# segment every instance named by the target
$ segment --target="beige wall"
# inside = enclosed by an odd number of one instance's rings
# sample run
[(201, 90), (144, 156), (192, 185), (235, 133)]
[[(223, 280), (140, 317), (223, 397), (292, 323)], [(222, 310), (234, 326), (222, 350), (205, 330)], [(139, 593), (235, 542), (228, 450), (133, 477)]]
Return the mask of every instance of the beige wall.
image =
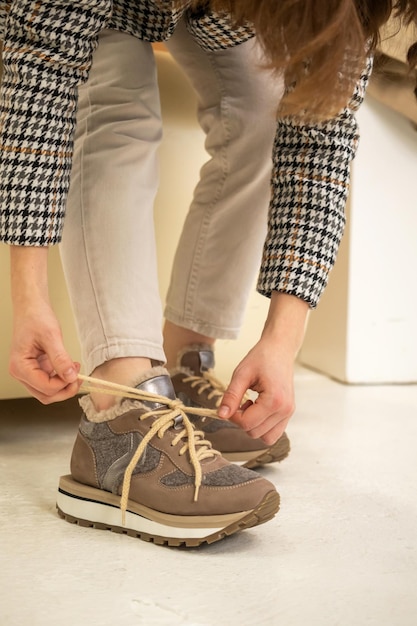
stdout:
[(415, 195), (415, 173), (417, 169), (417, 135), (408, 119), (380, 103), (369, 95), (358, 113), (361, 136), (359, 151), (352, 167), (351, 191), (348, 206), (348, 227), (327, 289), (316, 311), (311, 315), (307, 334), (300, 358), (304, 364), (347, 383), (373, 384), (417, 382), (417, 327), (415, 321), (417, 302), (416, 279), (417, 257), (416, 235), (417, 231), (417, 217)]

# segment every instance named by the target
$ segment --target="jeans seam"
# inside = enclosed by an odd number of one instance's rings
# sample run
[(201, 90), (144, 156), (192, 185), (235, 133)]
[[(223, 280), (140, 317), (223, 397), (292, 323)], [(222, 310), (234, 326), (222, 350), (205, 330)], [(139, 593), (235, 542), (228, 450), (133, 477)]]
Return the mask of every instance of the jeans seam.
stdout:
[[(91, 131), (91, 113), (92, 107), (90, 95), (90, 86), (94, 84), (94, 78), (92, 75), (90, 85), (86, 90), (88, 101), (88, 114), (86, 118), (86, 130), (84, 135), (80, 152), (80, 205), (82, 228), (82, 235), (84, 244), (87, 269), (99, 321), (102, 333), (104, 343), (108, 343), (107, 337), (103, 320), (103, 316), (100, 309), (93, 278), (92, 276), (90, 259), (88, 253), (89, 246), (86, 243), (87, 232), (88, 230), (85, 225), (84, 179), (85, 173), (84, 158), (85, 143)], [(87, 361), (88, 359), (86, 355), (84, 355), (84, 360)]]

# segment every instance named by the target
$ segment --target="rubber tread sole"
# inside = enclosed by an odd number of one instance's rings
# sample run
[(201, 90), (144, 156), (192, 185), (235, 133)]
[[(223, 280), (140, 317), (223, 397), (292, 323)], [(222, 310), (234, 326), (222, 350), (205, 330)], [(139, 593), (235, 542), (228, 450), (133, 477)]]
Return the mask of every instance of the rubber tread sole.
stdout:
[[(242, 467), (250, 469), (261, 467), (268, 464), (281, 461), (288, 457), (291, 449), (290, 441), (285, 431), (283, 434), (273, 446), (261, 452), (262, 453), (242, 464)], [(227, 458), (227, 454), (223, 453), (223, 457)]]
[(278, 492), (270, 491), (263, 499), (257, 507), (242, 518), (226, 527), (209, 535), (202, 538), (180, 538), (164, 537), (134, 530), (115, 525), (104, 524), (100, 522), (93, 521), (77, 518), (62, 511), (57, 504), (57, 510), (60, 517), (70, 523), (77, 524), (82, 527), (87, 527), (104, 530), (109, 530), (119, 534), (123, 534), (160, 545), (166, 545), (172, 547), (198, 547), (204, 544), (211, 544), (224, 538), (246, 529), (262, 524), (270, 520), (275, 516), (279, 509), (280, 503), (280, 498)]

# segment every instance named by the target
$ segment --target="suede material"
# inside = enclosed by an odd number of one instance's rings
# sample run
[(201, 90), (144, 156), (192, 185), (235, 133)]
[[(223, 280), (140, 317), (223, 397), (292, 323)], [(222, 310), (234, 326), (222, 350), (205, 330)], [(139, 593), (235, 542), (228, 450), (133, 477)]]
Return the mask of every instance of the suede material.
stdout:
[[(197, 430), (203, 431), (205, 438), (211, 442), (212, 446), (227, 457), (238, 454), (238, 460), (250, 462), (250, 467), (257, 467), (257, 459), (262, 459), (262, 464), (281, 460), (287, 456), (290, 447), (288, 438), (284, 433), (277, 443), (270, 447), (261, 439), (255, 439), (231, 421), (217, 419), (210, 417), (202, 417), (189, 414), (190, 419)], [(219, 393), (213, 394), (211, 384), (204, 388), (204, 381), (210, 382), (205, 373), (211, 374), (214, 366), (214, 352), (210, 346), (203, 344), (186, 346), (177, 356), (177, 366), (170, 375), (177, 395), (185, 405), (216, 410), (220, 397)], [(193, 385), (194, 381), (184, 382), (189, 376), (201, 377), (202, 384)], [(264, 455), (269, 451), (269, 457)]]
[[(109, 427), (109, 422), (92, 424), (83, 418), (80, 425), (80, 430), (94, 453), (97, 477), (101, 487), (117, 493), (123, 478), (124, 472), (130, 460), (142, 439), (139, 433), (130, 432), (116, 436)], [(134, 473), (151, 471), (158, 465), (161, 453), (148, 444), (145, 454), (141, 458), (136, 467)]]
[[(190, 461), (189, 452), (179, 454), (186, 440), (180, 440), (177, 444), (172, 445), (180, 430), (170, 427), (162, 437), (155, 436), (147, 447), (142, 462), (146, 461), (146, 456), (151, 449), (158, 455), (159, 462), (156, 466), (153, 460), (149, 471), (140, 471), (140, 460), (131, 481), (129, 498), (150, 508), (161, 512), (178, 515), (218, 515), (239, 512), (254, 509), (267, 493), (276, 491), (271, 483), (252, 471), (234, 466), (219, 455), (201, 461), (203, 480), (197, 501), (195, 501), (194, 469)], [(100, 488), (96, 477), (97, 457), (100, 457), (101, 473), (106, 469), (106, 457), (112, 445), (118, 450), (116, 455), (112, 453), (111, 462), (116, 456), (124, 453), (124, 446), (132, 433), (138, 433), (142, 438), (148, 431), (153, 418), (139, 419), (146, 411), (140, 408), (134, 408), (104, 424), (86, 424), (91, 445), (80, 432), (73, 451), (72, 472), (73, 478), (79, 482)]]
[[(212, 409), (216, 410), (217, 406), (216, 402), (220, 396), (216, 395), (210, 398), (208, 397), (211, 391), (211, 389), (201, 391), (197, 386), (192, 387), (190, 382), (182, 382), (190, 375), (201, 375), (199, 374), (190, 374), (183, 372), (179, 372), (171, 376), (176, 394), (183, 402), (187, 406), (194, 406)], [(187, 397), (191, 401), (187, 402)], [(185, 397), (181, 397), (183, 393)]]
[[(223, 453), (232, 452), (247, 452), (268, 450), (269, 446), (260, 439), (255, 439), (251, 437), (242, 429), (231, 422), (209, 417), (203, 418), (189, 414), (190, 418), (197, 430), (203, 430), (207, 439), (212, 443), (213, 447)], [(210, 389), (202, 391), (199, 395), (197, 387), (191, 387), (191, 383), (184, 383), (183, 380), (187, 378), (188, 374), (179, 372), (171, 377), (177, 394), (184, 402), (184, 398), (183, 393), (191, 402), (191, 406), (216, 409), (216, 397), (209, 399)], [(201, 375), (201, 373), (195, 373), (195, 375)]]
[(204, 371), (213, 370), (215, 362), (213, 348), (207, 344), (192, 344), (179, 352), (177, 359), (177, 363), (180, 368), (186, 368), (195, 374)]
[[(206, 417), (194, 416), (193, 423), (197, 430), (202, 430), (206, 433), (211, 434), (215, 433), (220, 430), (228, 429), (233, 431), (238, 427), (232, 422), (222, 419), (218, 419), (210, 418)], [(234, 436), (235, 432), (231, 435)]]
[[(237, 485), (253, 479), (253, 473), (248, 474), (244, 473), (249, 471), (231, 464), (230, 465), (210, 473), (203, 475), (202, 484), (208, 486), (231, 486), (235, 484)], [(161, 479), (164, 485), (171, 486), (175, 486), (193, 484), (192, 477), (186, 475), (179, 471), (176, 471)]]
[(234, 429), (224, 428), (220, 429), (206, 435), (207, 439), (209, 439), (214, 448), (222, 452), (228, 452), (232, 453), (237, 452), (265, 451), (271, 447), (260, 439), (254, 439), (244, 430), (236, 426)]
[(250, 510), (257, 507), (267, 493), (275, 491), (275, 487), (267, 480), (254, 473), (254, 480), (237, 485), (227, 486), (210, 486), (202, 485), (199, 491), (198, 500), (194, 501), (195, 488), (193, 484), (172, 487), (165, 485), (161, 482), (161, 477), (168, 474), (170, 467), (169, 459), (165, 458), (158, 472), (147, 478), (137, 474), (132, 480), (129, 499), (140, 502), (152, 509), (165, 513), (177, 515), (220, 515)]
[[(168, 457), (172, 465), (186, 474), (193, 475), (193, 470), (189, 462), (188, 454), (180, 455), (179, 451), (184, 443), (184, 441), (179, 442), (175, 447), (170, 444), (177, 436), (180, 430), (172, 429), (167, 430), (162, 440), (156, 436), (152, 440), (152, 446), (157, 450), (163, 452), (164, 456)], [(140, 422), (140, 417), (145, 411), (137, 409), (128, 412), (109, 423), (109, 428), (116, 434), (121, 434), (131, 432), (138, 432), (144, 436), (149, 431), (149, 419)], [(203, 459), (202, 464), (203, 472), (214, 471), (229, 464), (228, 462), (219, 455), (209, 459)]]
[(97, 477), (95, 456), (93, 451), (83, 435), (79, 432), (77, 435), (72, 453), (70, 465), (71, 473), (74, 479), (82, 483), (95, 487), (100, 487), (98, 477)]

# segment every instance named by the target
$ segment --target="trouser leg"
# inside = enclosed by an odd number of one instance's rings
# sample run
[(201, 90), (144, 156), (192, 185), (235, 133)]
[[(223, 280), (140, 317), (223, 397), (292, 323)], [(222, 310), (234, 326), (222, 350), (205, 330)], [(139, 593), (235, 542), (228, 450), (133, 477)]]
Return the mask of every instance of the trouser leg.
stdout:
[(199, 47), (181, 24), (166, 46), (189, 78), (198, 96), (198, 119), (206, 135), (206, 147), (211, 159), (203, 166), (175, 257), (167, 300), (165, 314), (169, 321), (207, 336), (219, 338), (235, 338), (240, 328), (246, 304), (259, 267), (266, 230), (267, 214), (270, 194), (271, 154), (275, 128), (275, 112), (282, 93), (282, 81), (260, 67), (263, 56), (255, 39), (230, 49), (207, 53)]
[(83, 360), (88, 371), (111, 359), (129, 356), (139, 356), (164, 361), (161, 331), (162, 316), (157, 276), (153, 213), (153, 204), (158, 182), (156, 152), (161, 136), (160, 106), (153, 52), (149, 44), (115, 31), (104, 31), (101, 35), (88, 82), (80, 90), (79, 108), (72, 177), (61, 254), (82, 348)]

